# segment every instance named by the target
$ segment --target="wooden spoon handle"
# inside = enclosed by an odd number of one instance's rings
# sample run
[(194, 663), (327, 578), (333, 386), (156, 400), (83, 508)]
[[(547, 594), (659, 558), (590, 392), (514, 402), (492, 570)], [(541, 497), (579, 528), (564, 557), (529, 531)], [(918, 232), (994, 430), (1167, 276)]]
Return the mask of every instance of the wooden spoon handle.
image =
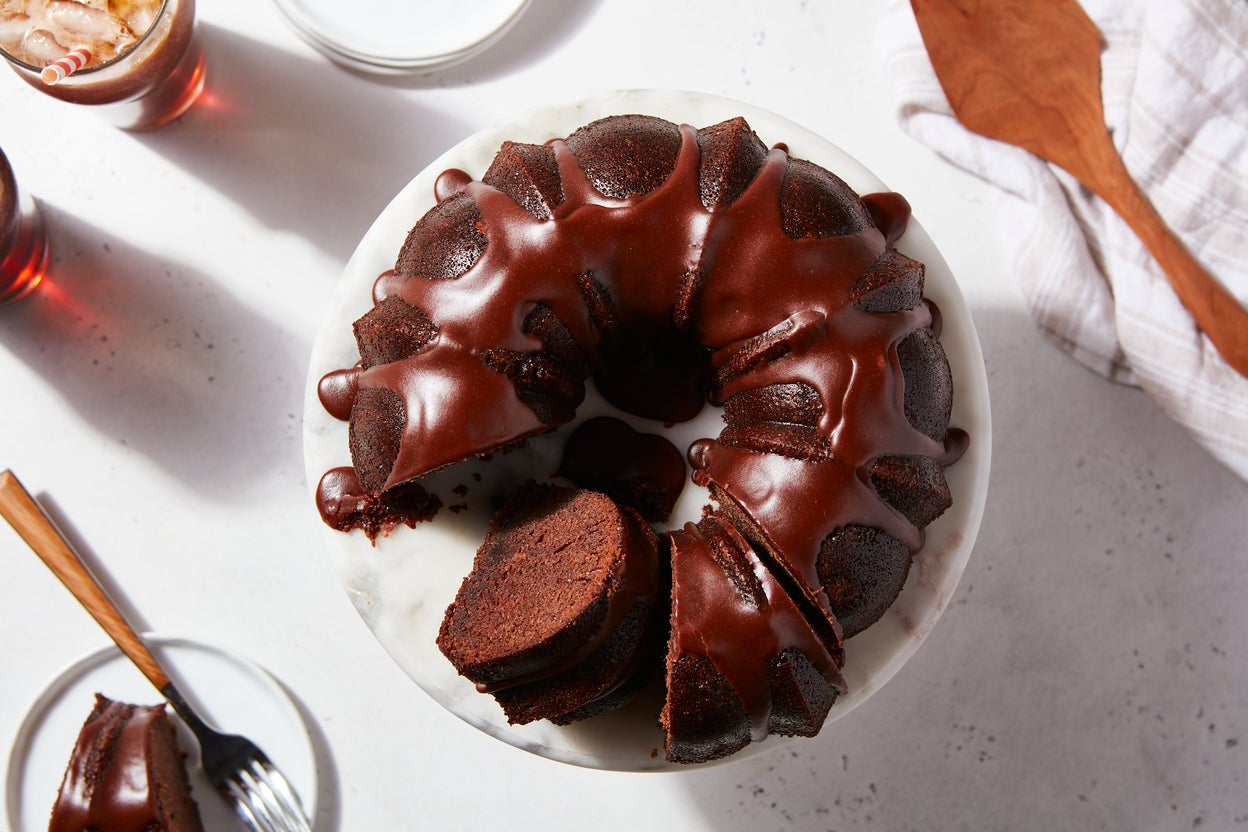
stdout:
[(1123, 219), (1139, 238), (1164, 271), (1180, 300), (1228, 364), (1243, 376), (1248, 377), (1248, 312), (1226, 288), (1199, 263), (1164, 221), (1122, 163), (1115, 152), (1111, 158), (1106, 158), (1096, 181), (1088, 183)]
[(55, 574), (109, 635), (122, 651), (157, 689), (164, 689), (169, 683), (169, 678), (145, 644), (129, 624), (67, 540), (34, 499), (11, 472), (0, 472), (0, 513)]

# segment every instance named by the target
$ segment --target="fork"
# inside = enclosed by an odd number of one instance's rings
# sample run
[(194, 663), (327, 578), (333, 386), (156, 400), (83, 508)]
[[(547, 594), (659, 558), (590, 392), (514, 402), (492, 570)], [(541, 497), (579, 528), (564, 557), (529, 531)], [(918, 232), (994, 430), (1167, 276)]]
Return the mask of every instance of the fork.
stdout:
[(130, 625), (68, 540), (11, 471), (0, 472), (0, 513), (104, 629), (123, 652), (164, 697), (196, 736), (205, 773), (214, 787), (231, 804), (242, 821), (255, 832), (311, 832), (295, 790), (259, 747), (244, 737), (222, 734), (208, 726), (182, 695), (145, 643)]

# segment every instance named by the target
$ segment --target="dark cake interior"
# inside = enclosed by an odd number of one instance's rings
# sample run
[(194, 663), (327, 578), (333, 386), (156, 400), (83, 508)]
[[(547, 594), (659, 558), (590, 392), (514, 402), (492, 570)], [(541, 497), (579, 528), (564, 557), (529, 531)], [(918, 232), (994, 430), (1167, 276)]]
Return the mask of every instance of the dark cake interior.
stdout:
[(522, 487), (499, 513), (455, 599), (446, 612), (437, 645), (461, 674), (495, 697), (512, 724), (550, 718), (566, 722), (594, 714), (605, 707), (604, 698), (612, 704), (624, 704), (616, 694), (620, 689), (636, 690), (631, 683), (649, 649), (647, 633), (654, 634), (651, 619), (658, 598), (659, 564), (656, 534), (637, 513), (596, 492), (532, 483)]

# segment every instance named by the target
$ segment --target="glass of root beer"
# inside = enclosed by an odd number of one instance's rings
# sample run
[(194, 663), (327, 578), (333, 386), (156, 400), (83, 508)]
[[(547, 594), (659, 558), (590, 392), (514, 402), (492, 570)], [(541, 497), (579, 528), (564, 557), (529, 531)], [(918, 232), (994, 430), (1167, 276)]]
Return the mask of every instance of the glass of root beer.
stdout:
[(49, 247), (48, 240), (38, 208), (29, 194), (19, 190), (14, 174), (4, 153), (0, 150), (0, 304), (26, 295), (42, 280), (48, 261)]
[(186, 112), (194, 103), (204, 86), (204, 54), (195, 28), (195, 0), (0, 0), (0, 51), (19, 76), (42, 92), (64, 101), (89, 106), (119, 128), (138, 131), (159, 128)]

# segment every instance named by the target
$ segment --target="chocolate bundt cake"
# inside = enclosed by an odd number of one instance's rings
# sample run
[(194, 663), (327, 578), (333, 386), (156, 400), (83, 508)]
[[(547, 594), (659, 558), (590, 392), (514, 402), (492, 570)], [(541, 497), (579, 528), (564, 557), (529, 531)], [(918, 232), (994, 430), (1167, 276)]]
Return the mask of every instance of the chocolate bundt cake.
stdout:
[[(361, 362), (325, 375), (317, 390), (328, 413), (348, 421), (352, 467), (327, 472), (317, 493), (325, 521), (338, 529), (361, 528), (371, 537), (434, 516), (439, 500), (421, 486), (427, 476), (460, 462), (493, 454), (572, 422), (591, 382), (608, 404), (627, 414), (668, 424), (690, 420), (708, 403), (722, 408), (724, 428), (687, 447), (693, 482), (706, 487), (718, 507), (699, 525), (670, 533), (678, 561), (727, 563), (723, 615), (733, 608), (762, 633), (800, 614), (809, 630), (766, 656), (747, 659), (759, 674), (751, 685), (684, 647), (668, 668), (668, 752), (673, 760), (712, 759), (768, 732), (811, 734), (840, 689), (841, 640), (870, 627), (897, 598), (927, 526), (951, 504), (943, 471), (963, 453), (967, 434), (950, 426), (953, 380), (941, 343), (940, 311), (923, 294), (924, 266), (893, 248), (909, 221), (909, 205), (896, 193), (857, 194), (833, 172), (765, 144), (740, 117), (699, 129), (644, 115), (606, 117), (543, 145), (505, 142), (479, 182), (459, 170), (444, 171), (434, 187), (438, 203), (411, 228), (392, 268), (375, 281), (372, 308), (354, 326)], [(629, 464), (639, 445), (617, 425), (596, 424), (571, 439), (562, 474), (664, 522), (682, 482), (643, 476)], [(507, 626), (488, 607), (458, 598), (447, 615), (482, 645)], [(444, 629), (447, 651), (463, 674), (490, 690), (499, 669), (466, 661)], [(473, 575), (488, 574), (481, 559), (509, 548), (512, 519), (502, 518), (479, 556)], [(732, 607), (746, 563), (759, 581), (746, 595), (769, 602)], [(697, 727), (689, 690), (723, 691), (707, 698)], [(744, 704), (710, 728), (710, 713), (734, 697)], [(595, 442), (610, 447), (616, 458), (586, 466)], [(580, 676), (560, 658), (559, 686)], [(495, 690), (502, 704), (531, 683)], [(513, 706), (520, 719), (560, 715)], [(672, 613), (679, 631), (694, 619)], [(525, 560), (543, 557), (527, 543)]]
[(49, 832), (82, 832), (86, 830), (108, 830), (112, 832), (203, 832), (203, 828), (197, 805), (190, 794), (184, 754), (178, 749), (174, 729), (163, 704), (151, 707), (115, 702), (97, 693), (94, 706), (81, 729), (50, 817)]
[(447, 610), (437, 641), (439, 648), (461, 674), (495, 697), (511, 723), (525, 723), (540, 719), (569, 722), (624, 704), (640, 687), (635, 683), (656, 638), (651, 625), (659, 588), (659, 558), (654, 530), (633, 511), (596, 492), (532, 483), (520, 488), (499, 513), (454, 601)]

